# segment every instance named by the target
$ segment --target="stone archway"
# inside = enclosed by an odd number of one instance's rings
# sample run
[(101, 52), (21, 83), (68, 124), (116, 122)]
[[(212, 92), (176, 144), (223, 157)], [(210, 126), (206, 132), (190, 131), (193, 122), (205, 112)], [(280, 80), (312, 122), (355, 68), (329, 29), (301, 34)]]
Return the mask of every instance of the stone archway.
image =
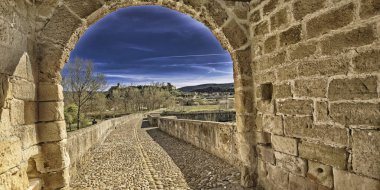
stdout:
[[(238, 132), (240, 147), (240, 156), (244, 165), (242, 183), (247, 186), (252, 185), (256, 162), (254, 156), (254, 138), (252, 133), (254, 116), (253, 105), (252, 74), (250, 66), (251, 51), (249, 41), (249, 30), (244, 26), (247, 22), (241, 13), (239, 18), (232, 10), (235, 5), (219, 2), (199, 2), (159, 1), (130, 1), (126, 2), (112, 1), (104, 3), (93, 3), (73, 0), (62, 3), (58, 3), (51, 5), (46, 5), (44, 15), (49, 15), (44, 26), (41, 30), (38, 40), (39, 81), (38, 86), (39, 100), (39, 123), (49, 128), (49, 132), (41, 131), (39, 135), (45, 140), (41, 141), (43, 163), (49, 167), (41, 170), (48, 176), (44, 179), (49, 188), (58, 188), (67, 186), (69, 178), (68, 170), (69, 160), (65, 149), (66, 137), (65, 126), (63, 120), (63, 99), (60, 72), (67, 60), (70, 52), (74, 47), (76, 43), (89, 26), (107, 14), (123, 7), (142, 5), (160, 5), (189, 15), (209, 27), (225, 49), (229, 51), (234, 63), (234, 76), (236, 96), (236, 107), (238, 118)], [(47, 181), (57, 181), (52, 184)]]

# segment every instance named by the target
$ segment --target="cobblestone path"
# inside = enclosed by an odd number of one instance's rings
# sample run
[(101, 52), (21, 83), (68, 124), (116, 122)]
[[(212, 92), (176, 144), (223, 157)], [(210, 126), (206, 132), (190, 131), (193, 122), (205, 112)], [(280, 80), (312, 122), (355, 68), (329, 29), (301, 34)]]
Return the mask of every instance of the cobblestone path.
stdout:
[(89, 152), (86, 156), (88, 161), (78, 169), (77, 177), (70, 182), (73, 189), (139, 189), (143, 190), (148, 189), (243, 189), (239, 184), (240, 174), (237, 169), (227, 164), (221, 160), (191, 145), (176, 139), (162, 132), (158, 129), (147, 126), (147, 121), (137, 123), (132, 127), (119, 127), (112, 132), (101, 145)]

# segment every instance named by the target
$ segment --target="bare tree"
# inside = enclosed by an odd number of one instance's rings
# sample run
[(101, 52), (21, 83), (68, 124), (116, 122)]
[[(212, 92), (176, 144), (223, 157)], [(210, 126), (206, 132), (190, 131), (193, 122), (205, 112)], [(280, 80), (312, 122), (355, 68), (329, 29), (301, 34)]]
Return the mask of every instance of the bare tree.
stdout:
[(64, 76), (63, 83), (65, 90), (71, 93), (75, 106), (76, 104), (78, 108), (77, 115), (77, 128), (80, 128), (80, 117), (81, 111), (83, 107), (95, 94), (98, 91), (104, 90), (106, 86), (106, 81), (104, 75), (99, 73), (95, 74), (93, 70), (93, 65), (92, 61), (79, 58), (77, 58), (72, 62), (68, 63), (68, 75)]

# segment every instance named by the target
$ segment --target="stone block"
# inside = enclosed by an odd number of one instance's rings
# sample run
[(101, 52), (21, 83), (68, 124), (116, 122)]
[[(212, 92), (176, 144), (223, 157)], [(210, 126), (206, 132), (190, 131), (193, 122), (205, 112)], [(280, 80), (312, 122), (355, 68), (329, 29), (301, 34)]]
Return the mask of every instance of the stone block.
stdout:
[(56, 172), (50, 172), (42, 175), (43, 179), (43, 180), (45, 183), (43, 187), (45, 188), (43, 189), (64, 189), (64, 187), (68, 187), (69, 185), (70, 176), (69, 173), (69, 169), (67, 168), (64, 169)]
[(300, 20), (302, 19), (307, 15), (315, 12), (323, 8), (326, 0), (321, 0), (305, 1), (301, 0), (293, 3), (293, 13), (294, 17), (296, 20)]
[(60, 121), (64, 120), (64, 112), (63, 114), (64, 108), (64, 103), (62, 102), (39, 102), (39, 121)]
[(82, 18), (85, 18), (92, 13), (98, 9), (102, 6), (102, 3), (99, 2), (101, 1), (87, 0), (78, 1), (74, 0), (65, 0), (65, 4), (74, 12), (79, 16)]
[(8, 170), (20, 164), (22, 157), (22, 153), (21, 148), (22, 146), (20, 140), (17, 138), (10, 138), (8, 139), (4, 139), (0, 140), (0, 173), (3, 173)]
[(330, 59), (314, 61), (309, 61), (299, 65), (299, 75), (302, 76), (312, 76), (316, 75), (325, 76), (329, 76), (343, 74), (347, 74), (349, 70), (349, 66), (350, 62), (349, 60), (342, 58), (344, 59)]
[(36, 123), (38, 120), (38, 109), (37, 102), (24, 102), (24, 112), (25, 124), (29, 125), (30, 124)]
[(263, 118), (263, 131), (266, 132), (273, 134), (282, 135), (283, 135), (283, 122), (281, 116), (264, 115)]
[(335, 79), (331, 81), (329, 87), (328, 92), (328, 96), (330, 100), (347, 100), (360, 99), (364, 100), (369, 99), (373, 99), (378, 98), (377, 89), (377, 80), (378, 80), (376, 76), (368, 76), (370, 77), (363, 78), (341, 79)]
[(326, 98), (327, 91), (328, 81), (327, 79), (312, 79), (310, 80), (296, 80), (295, 82), (295, 86), (294, 90), (295, 96), (302, 97), (309, 97), (322, 98)]
[(327, 188), (321, 185), (319, 185), (315, 183), (307, 178), (296, 175), (294, 175), (290, 173), (289, 176), (289, 190), (327, 190), (331, 188)]
[(289, 182), (289, 173), (280, 167), (272, 166), (274, 165), (267, 164), (267, 168), (268, 176), (267, 176), (271, 184), (276, 188), (273, 189), (287, 189)]
[(31, 82), (35, 81), (35, 78), (33, 74), (35, 71), (36, 70), (35, 65), (32, 65), (30, 61), (30, 59), (27, 53), (25, 52), (20, 59), (18, 64), (14, 72), (13, 76), (18, 76), (16, 77), (22, 78), (26, 80)]
[(63, 96), (63, 89), (61, 85), (57, 84), (48, 83), (44, 82), (40, 82), (42, 83), (39, 83), (38, 88), (39, 95), (38, 96), (39, 101), (62, 101), (64, 97)]
[(255, 132), (256, 139), (256, 143), (260, 144), (264, 144), (264, 145), (272, 143), (271, 142), (271, 135), (270, 133), (262, 132)]
[(284, 137), (275, 135), (272, 135), (271, 140), (272, 146), (274, 150), (284, 153), (289, 154), (296, 156), (298, 155), (297, 140), (293, 138)]
[(316, 54), (315, 53), (317, 49), (317, 45), (315, 44), (310, 44), (300, 43), (299, 45), (289, 50), (290, 59), (293, 60), (305, 58), (310, 56), (314, 54)]
[(335, 167), (333, 168), (346, 169), (347, 167), (347, 160), (348, 154), (344, 148), (337, 148), (325, 145), (312, 143), (304, 142), (302, 142), (299, 146), (299, 153), (300, 157), (310, 160), (322, 163), (328, 165)]
[(301, 25), (296, 25), (283, 32), (279, 35), (280, 41), (280, 45), (281, 47), (288, 46), (292, 44), (295, 44), (301, 41), (301, 37), (302, 29)]
[(10, 111), (11, 124), (14, 126), (21, 125), (25, 124), (25, 120), (24, 109), (25, 106), (24, 101), (15, 99), (14, 99), (10, 101), (11, 103), (10, 102), (11, 113)]
[(321, 42), (321, 46), (322, 54), (328, 55), (341, 53), (343, 50), (355, 47), (363, 46), (369, 44), (370, 44), (376, 40), (375, 27), (376, 26), (369, 25), (368, 26), (362, 27), (349, 31), (336, 34), (327, 38)]
[(380, 2), (376, 0), (361, 0), (360, 13), (360, 17), (363, 18), (367, 18), (378, 15), (380, 14)]
[(261, 101), (257, 101), (257, 110), (262, 113), (269, 114), (274, 114), (274, 103), (271, 101), (267, 101), (259, 100)]
[[(236, 115), (236, 127), (238, 132), (248, 132), (252, 131), (257, 128), (256, 123), (255, 125), (255, 120), (256, 116), (254, 115)], [(156, 126), (158, 125), (154, 125), (152, 126)]]
[(285, 134), (288, 136), (304, 139), (311, 140), (316, 140), (323, 143), (332, 144), (342, 146), (348, 146), (348, 129), (344, 128), (340, 128), (329, 125), (317, 125), (313, 124), (313, 120), (312, 117), (285, 117), (284, 122), (284, 126)]
[(315, 121), (318, 122), (326, 122), (330, 121), (330, 119), (328, 115), (328, 103), (323, 101), (322, 102), (318, 101), (317, 101), (315, 107), (316, 105), (315, 110)]
[(298, 76), (298, 72), (297, 65), (295, 64), (291, 65), (288, 65), (281, 68), (277, 70), (277, 76), (279, 81), (291, 80), (292, 79), (296, 78)]
[(279, 28), (286, 27), (288, 24), (288, 11), (285, 7), (274, 14), (270, 17), (271, 23), (271, 30), (273, 31)]
[(349, 3), (338, 8), (332, 10), (313, 18), (306, 23), (306, 27), (308, 36), (308, 38), (318, 37), (316, 36), (322, 35), (331, 31), (345, 26), (349, 24), (353, 21), (354, 17), (354, 15), (355, 7), (353, 3)]
[(380, 109), (379, 111), (380, 104), (378, 103), (331, 103), (330, 106), (330, 112), (329, 114), (332, 120), (339, 123), (347, 125), (369, 125), (376, 126), (380, 125)]
[(269, 37), (265, 40), (264, 45), (264, 52), (266, 53), (270, 53), (276, 50), (277, 48), (277, 35), (273, 35)]
[(56, 121), (58, 122), (39, 123), (38, 126), (37, 130), (38, 132), (38, 138), (40, 142), (49, 142), (60, 141), (67, 138), (66, 130), (66, 126), (65, 121)]
[(380, 50), (376, 49), (375, 50), (371, 50), (363, 52), (361, 52), (353, 59), (354, 71), (358, 73), (365, 73), (369, 72), (376, 71), (380, 70)]
[(255, 11), (250, 15), (249, 20), (251, 23), (256, 23), (260, 21), (261, 19), (260, 10), (257, 10)]
[(255, 77), (255, 80), (256, 84), (262, 84), (266, 83), (273, 82), (276, 80), (276, 76), (274, 72), (268, 72), (261, 74), (257, 74), (253, 77)]
[(32, 125), (17, 126), (15, 130), (16, 130), (16, 135), (21, 139), (22, 149), (24, 150), (34, 145), (38, 144), (37, 138), (36, 127), (34, 124)]
[(269, 26), (267, 21), (261, 21), (261, 22), (254, 26), (253, 27), (253, 33), (254, 37), (259, 37), (264, 36), (264, 35), (269, 33)]
[(21, 99), (19, 100), (35, 101), (37, 96), (36, 95), (36, 89), (34, 84), (28, 81), (19, 79), (11, 79), (12, 94), (14, 98)]
[(235, 20), (231, 20), (225, 27), (222, 28), (223, 32), (229, 40), (230, 44), (231, 42), (232, 47), (236, 49), (247, 43), (248, 39), (247, 36), (243, 30), (237, 23)]
[(289, 83), (282, 83), (284, 84), (274, 85), (274, 96), (276, 99), (281, 98), (292, 98), (293, 94), (292, 96), (291, 84)]
[(353, 172), (374, 178), (375, 178), (380, 180), (380, 131), (374, 130), (360, 130), (354, 129), (352, 135), (352, 162)]
[(277, 102), (277, 113), (279, 113), (287, 115), (312, 115), (313, 113), (313, 101), (311, 100), (300, 100), (292, 99), (288, 99), (286, 100)]
[(8, 109), (1, 109), (0, 112), (0, 139), (8, 137), (14, 134), (14, 129), (15, 128), (11, 127), (10, 110)]
[[(57, 7), (54, 13), (54, 14), (44, 28), (41, 35), (48, 38), (52, 39), (57, 40), (63, 44), (65, 44), (69, 39), (74, 31), (82, 24), (81, 20), (74, 15), (70, 11), (66, 6), (62, 5)], [(66, 19), (61, 19), (64, 18)]]
[(228, 15), (224, 8), (223, 8), (219, 2), (213, 1), (204, 1), (206, 7), (209, 12), (209, 13), (213, 18), (216, 24), (220, 26), (223, 25), (228, 18)]
[[(48, 143), (41, 144), (42, 158), (42, 162), (37, 162), (37, 167), (38, 171), (40, 171), (44, 173), (52, 172), (56, 172), (60, 171), (65, 168), (68, 167), (70, 160), (68, 155), (66, 151), (66, 140), (62, 140), (64, 141)], [(84, 147), (86, 146), (81, 146)]]
[(259, 145), (257, 146), (257, 150), (258, 158), (259, 158), (263, 161), (271, 164), (275, 164), (275, 159), (274, 152), (272, 148), (268, 146), (263, 146)]
[(311, 161), (308, 161), (308, 168), (307, 177), (315, 181), (319, 184), (321, 184), (326, 187), (331, 188), (333, 187), (333, 174), (332, 167), (330, 166), (324, 165), (320, 163)]
[(278, 53), (273, 56), (269, 57), (262, 57), (261, 59), (257, 60), (256, 61), (257, 65), (256, 69), (260, 71), (263, 70), (269, 69), (273, 67), (276, 67), (284, 63), (285, 61), (286, 56), (286, 52), (284, 51)]
[(270, 14), (276, 7), (278, 3), (278, 0), (270, 0), (265, 6), (264, 4), (263, 11), (264, 15)]
[(275, 152), (276, 164), (278, 166), (285, 169), (290, 172), (298, 175), (305, 176), (307, 171), (307, 163), (304, 159), (286, 154), (281, 153), (279, 152)]
[(380, 189), (380, 181), (369, 178), (368, 178), (345, 171), (339, 170), (334, 168), (333, 170), (334, 178), (334, 184), (335, 190), (348, 190), (346, 189), (355, 190), (376, 190)]

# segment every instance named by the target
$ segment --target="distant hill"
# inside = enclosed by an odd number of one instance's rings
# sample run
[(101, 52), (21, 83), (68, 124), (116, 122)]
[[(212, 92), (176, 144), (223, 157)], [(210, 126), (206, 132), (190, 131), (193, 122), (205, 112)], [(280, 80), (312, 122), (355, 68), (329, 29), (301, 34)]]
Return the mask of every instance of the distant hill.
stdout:
[(177, 89), (183, 92), (205, 92), (209, 93), (214, 92), (233, 92), (234, 90), (234, 85), (233, 83), (217, 84), (209, 83), (211, 84), (204, 84), (193, 86), (187, 86)]

